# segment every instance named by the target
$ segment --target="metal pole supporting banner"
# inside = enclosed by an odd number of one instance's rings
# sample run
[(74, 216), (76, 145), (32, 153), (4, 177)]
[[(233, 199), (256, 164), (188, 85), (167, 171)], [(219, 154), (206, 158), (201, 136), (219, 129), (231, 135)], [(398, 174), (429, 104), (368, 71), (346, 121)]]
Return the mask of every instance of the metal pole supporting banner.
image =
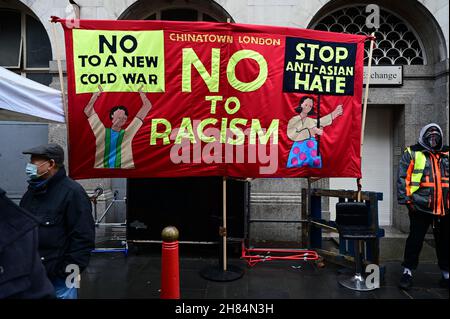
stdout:
[[(55, 46), (56, 56), (57, 61), (59, 78), (60, 82), (60, 86), (65, 118), (67, 134), (67, 150), (70, 154), (69, 131), (70, 127), (69, 122), (68, 105), (67, 104), (65, 91), (61, 59), (61, 53), (56, 32), (55, 22), (52, 16), (50, 20), (52, 27), (52, 34), (53, 42)], [(69, 160), (69, 156), (67, 156), (67, 169), (70, 165)]]
[(221, 282), (226, 282), (233, 281), (239, 279), (243, 276), (244, 272), (240, 267), (233, 265), (228, 265), (227, 250), (227, 178), (224, 176), (222, 179), (222, 190), (223, 200), (222, 204), (223, 218), (222, 225), (219, 230), (219, 234), (222, 238), (222, 263), (219, 262), (219, 266), (209, 266), (205, 268), (200, 271), (200, 275), (204, 278), (208, 280), (216, 281)]
[(227, 186), (226, 177), (223, 177), (223, 220), (222, 227), (223, 227), (222, 231), (223, 240), (222, 238), (223, 246), (223, 270), (227, 272), (227, 232), (226, 234), (227, 226), (227, 197), (227, 189), (226, 191)]

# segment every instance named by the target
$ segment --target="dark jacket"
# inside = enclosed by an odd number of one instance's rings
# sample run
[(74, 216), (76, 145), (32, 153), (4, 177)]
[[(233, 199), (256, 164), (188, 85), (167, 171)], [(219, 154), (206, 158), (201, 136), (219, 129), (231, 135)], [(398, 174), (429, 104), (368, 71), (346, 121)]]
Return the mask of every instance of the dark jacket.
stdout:
[(38, 251), (38, 223), (32, 216), (19, 207), (6, 197), (5, 192), (0, 187), (0, 299), (9, 298), (24, 298), (28, 299), (47, 298), (55, 298), (55, 291), (53, 286), (47, 277), (45, 269), (42, 265)]
[[(410, 147), (411, 155), (406, 149), (399, 163), (398, 181), (397, 186), (398, 200), (399, 204), (406, 204), (412, 206), (417, 211), (438, 215), (446, 215), (449, 211), (449, 161), (448, 154), (449, 150), (448, 146), (442, 146), (441, 150), (432, 152), (419, 143)], [(426, 162), (420, 184), (419, 189), (411, 194), (411, 179), (414, 169), (414, 164), (415, 152), (422, 152), (425, 156)]]
[(85, 191), (82, 186), (67, 176), (64, 168), (60, 168), (56, 174), (42, 187), (35, 189), (30, 186), (20, 202), (20, 206), (32, 213), (39, 221), (39, 252), (50, 279), (65, 278), (69, 274), (65, 272), (67, 264), (77, 264), (82, 272), (87, 267), (92, 249), (94, 248), (95, 232), (91, 203)]

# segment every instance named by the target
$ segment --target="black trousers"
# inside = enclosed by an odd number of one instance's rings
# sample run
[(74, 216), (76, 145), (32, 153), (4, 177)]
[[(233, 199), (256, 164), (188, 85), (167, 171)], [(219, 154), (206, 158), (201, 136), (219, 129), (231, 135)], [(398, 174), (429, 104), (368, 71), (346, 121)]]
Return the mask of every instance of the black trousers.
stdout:
[(430, 225), (432, 225), (435, 240), (438, 263), (441, 270), (449, 271), (449, 215), (440, 218), (436, 216), (429, 214), (410, 210), (409, 214), (410, 220), (410, 232), (406, 242), (403, 266), (412, 270), (417, 268), (419, 261), (419, 257), (423, 244), (424, 239)]

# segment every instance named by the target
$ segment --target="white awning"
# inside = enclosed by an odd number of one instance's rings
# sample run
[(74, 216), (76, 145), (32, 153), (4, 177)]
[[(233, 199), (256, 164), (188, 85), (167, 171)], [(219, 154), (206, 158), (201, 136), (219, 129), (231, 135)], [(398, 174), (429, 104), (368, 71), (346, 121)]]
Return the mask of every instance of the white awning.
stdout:
[[(2, 109), (45, 119), (57, 122), (65, 122), (64, 110), (60, 91), (51, 88), (26, 78), (0, 67), (0, 110)], [(7, 120), (15, 120), (9, 116)], [(21, 120), (19, 115), (16, 120)]]

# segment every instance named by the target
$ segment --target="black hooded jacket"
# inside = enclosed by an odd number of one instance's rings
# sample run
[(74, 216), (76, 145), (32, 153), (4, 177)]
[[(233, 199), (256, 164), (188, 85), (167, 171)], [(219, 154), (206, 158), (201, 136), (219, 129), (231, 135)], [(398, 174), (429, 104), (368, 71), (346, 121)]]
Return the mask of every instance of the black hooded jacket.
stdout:
[(63, 167), (42, 187), (34, 189), (30, 186), (20, 202), (20, 206), (32, 213), (39, 220), (39, 252), (50, 279), (67, 277), (66, 266), (70, 264), (78, 265), (81, 273), (87, 266), (90, 258), (90, 254), (95, 245), (95, 227), (92, 212), (91, 202), (82, 186), (68, 177)]
[[(442, 144), (442, 129), (436, 124), (432, 123), (422, 128), (417, 144), (410, 147), (410, 151), (406, 150), (403, 154), (399, 164), (397, 187), (398, 200), (399, 204), (406, 204), (418, 211), (442, 216), (448, 214), (450, 205), (449, 192), (449, 147)], [(421, 179), (419, 189), (413, 193), (411, 190), (412, 174), (414, 174), (415, 160), (415, 152), (420, 152), (424, 154), (426, 160)], [(424, 139), (424, 135), (429, 127), (436, 127), (439, 131), (441, 135), (441, 143), (434, 149), (429, 146)]]
[(0, 299), (10, 298), (19, 299), (28, 299), (55, 298), (55, 291), (53, 286), (47, 277), (45, 269), (41, 262), (38, 250), (38, 223), (31, 215), (19, 207), (6, 197), (6, 193), (0, 187)]

